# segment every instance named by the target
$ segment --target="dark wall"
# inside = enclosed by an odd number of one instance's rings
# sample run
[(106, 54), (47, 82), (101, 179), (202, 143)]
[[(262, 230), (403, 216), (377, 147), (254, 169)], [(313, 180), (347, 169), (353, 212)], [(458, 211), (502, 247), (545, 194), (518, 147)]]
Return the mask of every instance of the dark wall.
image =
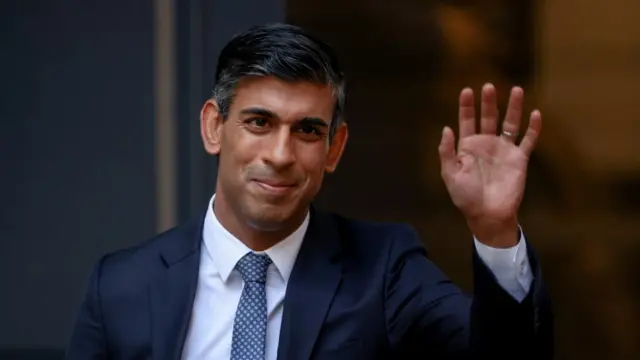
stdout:
[[(155, 233), (154, 116), (154, 24), (153, 1), (35, 1), (5, 0), (0, 3), (0, 78), (2, 82), (0, 102), (0, 311), (0, 359), (44, 359), (61, 357), (83, 294), (91, 265), (106, 252), (138, 243)], [(209, 199), (215, 181), (215, 161), (203, 154), (198, 134), (198, 113), (203, 99), (209, 95), (217, 53), (231, 35), (256, 23), (282, 20), (284, 9), (281, 1), (248, 0), (176, 1), (178, 103), (179, 209), (180, 218), (191, 216)]]
[(112, 1), (108, 2), (58, 1), (16, 1), (3, 1), (1, 15), (3, 48), (0, 63), (3, 93), (0, 118), (2, 123), (2, 161), (0, 250), (0, 348), (62, 347), (67, 339), (74, 315), (80, 301), (90, 266), (102, 253), (131, 244), (151, 235), (154, 230), (153, 126), (152, 69), (153, 43), (151, 1)]

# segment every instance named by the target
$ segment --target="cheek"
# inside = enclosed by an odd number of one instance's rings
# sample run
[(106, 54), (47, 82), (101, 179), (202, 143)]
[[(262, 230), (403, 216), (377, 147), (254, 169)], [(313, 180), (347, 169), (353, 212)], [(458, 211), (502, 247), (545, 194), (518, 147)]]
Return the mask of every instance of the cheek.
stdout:
[(297, 158), (298, 162), (305, 171), (312, 179), (312, 181), (321, 181), (324, 173), (327, 158), (326, 147), (322, 144), (313, 144), (311, 147), (304, 144), (298, 153), (298, 157)]
[(235, 163), (241, 164), (250, 162), (256, 155), (256, 151), (260, 148), (259, 139), (255, 137), (247, 136), (243, 136), (242, 129), (232, 129), (235, 131), (227, 131), (222, 142), (221, 153), (225, 153)]

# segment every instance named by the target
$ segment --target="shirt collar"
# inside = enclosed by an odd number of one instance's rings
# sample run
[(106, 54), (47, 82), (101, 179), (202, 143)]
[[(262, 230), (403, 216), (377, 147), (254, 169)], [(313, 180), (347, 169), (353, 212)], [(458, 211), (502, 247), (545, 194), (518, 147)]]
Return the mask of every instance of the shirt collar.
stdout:
[[(225, 283), (241, 258), (252, 250), (224, 228), (215, 215), (213, 211), (214, 194), (211, 199), (205, 217), (203, 231), (203, 240), (206, 251), (211, 259), (215, 269)], [(310, 216), (308, 212), (303, 223), (290, 235), (264, 252), (270, 257), (278, 272), (286, 284), (290, 276), (309, 224)]]

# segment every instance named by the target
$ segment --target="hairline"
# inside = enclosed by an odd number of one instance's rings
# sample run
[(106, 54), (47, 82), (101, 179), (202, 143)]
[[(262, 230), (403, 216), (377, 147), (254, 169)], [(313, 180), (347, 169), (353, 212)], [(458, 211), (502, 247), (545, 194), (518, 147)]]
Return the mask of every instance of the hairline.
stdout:
[[(224, 79), (230, 72), (225, 69), (220, 74), (220, 76), (213, 88), (212, 95), (212, 99), (216, 101), (220, 107), (220, 97), (226, 96), (226, 99), (221, 99), (227, 102), (226, 113), (222, 113), (224, 122), (229, 115), (228, 112), (237, 95), (238, 85), (244, 80), (254, 78), (273, 78), (290, 84), (301, 83), (307, 83), (317, 85), (329, 86), (332, 90), (332, 95), (334, 102), (331, 121), (337, 126), (344, 122), (343, 114), (344, 112), (344, 82), (340, 83), (328, 82), (322, 82), (306, 79), (288, 79), (272, 74), (266, 74), (250, 73), (241, 75), (234, 79), (232, 75), (228, 80)], [(223, 82), (230, 86), (226, 87), (220, 84), (220, 79), (227, 80)], [(343, 103), (339, 104), (341, 96), (343, 99)], [(338, 110), (341, 113), (337, 114)]]

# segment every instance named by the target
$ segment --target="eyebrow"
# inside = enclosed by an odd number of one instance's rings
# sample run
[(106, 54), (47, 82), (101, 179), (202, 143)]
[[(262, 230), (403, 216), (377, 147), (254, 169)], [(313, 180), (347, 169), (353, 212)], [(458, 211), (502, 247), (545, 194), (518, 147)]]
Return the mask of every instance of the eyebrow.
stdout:
[(242, 109), (239, 114), (246, 115), (256, 115), (271, 118), (277, 118), (276, 114), (266, 109), (257, 107), (249, 107), (251, 108)]
[[(242, 109), (239, 114), (246, 115), (255, 115), (264, 117), (269, 118), (278, 119), (279, 117), (273, 112), (263, 108), (257, 107), (249, 107), (251, 108)], [(296, 123), (304, 125), (312, 125), (322, 127), (328, 127), (329, 125), (327, 122), (320, 118), (316, 117), (304, 117), (296, 121)]]
[(300, 125), (310, 125), (322, 127), (326, 127), (325, 128), (329, 126), (325, 121), (319, 118), (313, 117), (305, 117), (296, 122)]

